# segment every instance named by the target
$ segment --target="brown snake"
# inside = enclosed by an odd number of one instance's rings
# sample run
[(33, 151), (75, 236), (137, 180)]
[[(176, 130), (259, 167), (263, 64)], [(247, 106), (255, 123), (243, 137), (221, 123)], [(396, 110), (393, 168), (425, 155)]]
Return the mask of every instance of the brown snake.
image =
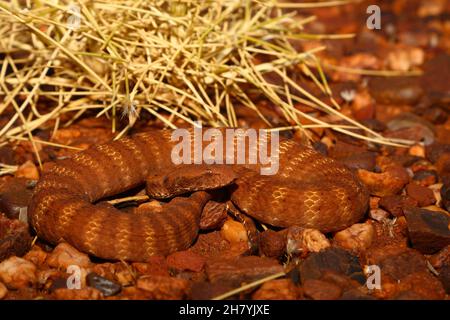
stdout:
[[(55, 244), (64, 240), (82, 251), (106, 259), (119, 259), (133, 261), (143, 261), (154, 255), (167, 255), (176, 251), (187, 249), (197, 237), (202, 209), (211, 196), (203, 191), (194, 192), (188, 197), (176, 197), (163, 206), (164, 211), (145, 214), (124, 213), (113, 207), (94, 203), (100, 199), (120, 193), (143, 184), (148, 176), (156, 172), (170, 172), (177, 168), (171, 162), (171, 152), (176, 143), (170, 140), (171, 130), (155, 130), (108, 143), (94, 146), (67, 159), (57, 161), (43, 174), (36, 187), (29, 209), (31, 223), (39, 237)], [(261, 222), (279, 227), (297, 225), (319, 229), (324, 232), (336, 231), (352, 225), (361, 219), (368, 207), (368, 192), (353, 173), (341, 164), (291, 140), (279, 142), (279, 172), (275, 175), (260, 176), (258, 165), (226, 165), (234, 175), (229, 181), (209, 181), (197, 183), (196, 190), (209, 189), (228, 184), (233, 203), (243, 212)], [(219, 174), (216, 179), (223, 179)], [(165, 176), (164, 181), (170, 180)]]

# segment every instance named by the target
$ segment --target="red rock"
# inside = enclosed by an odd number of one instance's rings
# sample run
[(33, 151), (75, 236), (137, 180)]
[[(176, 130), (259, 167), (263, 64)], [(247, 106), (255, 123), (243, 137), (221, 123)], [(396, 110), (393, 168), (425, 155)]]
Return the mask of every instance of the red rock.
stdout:
[(189, 290), (189, 283), (187, 280), (169, 277), (155, 276), (143, 276), (138, 279), (136, 286), (139, 290), (140, 289), (147, 291), (151, 293), (152, 299), (161, 300), (178, 300), (186, 298)]
[(429, 257), (428, 259), (432, 266), (436, 269), (438, 269), (445, 265), (445, 264), (450, 262), (450, 245), (448, 245), (437, 253)]
[(39, 173), (38, 169), (34, 163), (29, 160), (24, 163), (18, 167), (17, 171), (15, 173), (15, 177), (20, 178), (24, 178), (28, 180), (38, 180), (39, 178)]
[(32, 246), (31, 250), (26, 253), (23, 257), (25, 259), (31, 262), (37, 266), (39, 267), (40, 266), (44, 264), (47, 258), (48, 254), (48, 253), (43, 250), (41, 250), (43, 249), (36, 244)]
[(56, 246), (54, 250), (50, 253), (47, 259), (47, 262), (49, 266), (61, 269), (66, 269), (71, 265), (75, 265), (79, 267), (83, 267), (86, 268), (91, 266), (91, 262), (88, 255), (81, 252), (76, 249), (67, 243), (61, 243)]
[(204, 234), (199, 234), (197, 240), (194, 244), (189, 250), (208, 258), (214, 257), (222, 255), (231, 250), (231, 246), (229, 242), (224, 239), (219, 231), (216, 231)]
[(243, 256), (245, 257), (225, 258), (219, 258), (207, 261), (206, 268), (206, 272), (208, 279), (212, 282), (223, 281), (232, 283), (238, 286), (245, 282), (252, 282), (277, 273), (283, 272), (283, 267), (275, 259), (253, 256)]
[(11, 256), (21, 256), (25, 254), (29, 249), (31, 245), (32, 239), (31, 234), (30, 236), (28, 225), (18, 220), (13, 220), (9, 219), (0, 213), (0, 261), (1, 261)]
[(132, 265), (140, 275), (165, 276), (169, 276), (168, 267), (165, 257), (161, 256), (153, 256), (149, 258), (147, 262), (143, 263), (132, 263)]
[[(95, 264), (92, 269), (92, 271), (101, 276), (111, 281), (117, 282), (123, 286), (127, 286), (133, 284), (135, 281), (134, 276), (135, 278), (133, 267), (126, 264), (122, 262), (116, 263), (107, 263)], [(167, 271), (165, 275), (168, 275)]]
[(243, 223), (234, 220), (230, 218), (223, 224), (223, 225), (220, 231), (222, 236), (222, 237), (232, 244), (243, 242), (244, 243), (248, 243), (249, 240), (247, 231)]
[(425, 298), (442, 298), (443, 288), (439, 281), (433, 276), (428, 271), (425, 257), (415, 250), (397, 245), (386, 245), (388, 246), (371, 248), (366, 252), (363, 258), (364, 265), (375, 265), (379, 267), (381, 271), (381, 289), (372, 291), (376, 297), (386, 299), (395, 297), (400, 293), (406, 291), (411, 291)]
[(337, 245), (353, 252), (358, 252), (363, 251), (370, 247), (372, 243), (374, 236), (374, 228), (370, 222), (366, 223), (355, 224), (346, 229), (343, 230), (336, 233), (333, 238), (336, 245)]
[(409, 181), (409, 176), (404, 168), (396, 165), (393, 165), (386, 168), (384, 172), (380, 173), (375, 173), (362, 169), (357, 170), (358, 175), (362, 182), (367, 186), (369, 190), (371, 195), (379, 196), (381, 197), (390, 195), (394, 195), (400, 192), (403, 188)]
[(336, 300), (340, 298), (342, 294), (342, 289), (336, 285), (332, 283), (320, 280), (309, 279), (304, 282), (303, 286), (304, 294), (305, 296), (314, 300)]
[(360, 152), (362, 153), (357, 153), (349, 155), (345, 157), (338, 158), (338, 160), (351, 169), (363, 169), (369, 171), (373, 171), (375, 168), (376, 163), (375, 158), (376, 160), (376, 154), (373, 152)]
[(18, 219), (21, 212), (26, 211), (32, 195), (32, 188), (35, 185), (28, 180), (23, 178), (15, 178), (10, 180), (6, 183), (2, 185), (0, 191), (0, 211), (5, 213), (9, 218), (14, 219)]
[[(236, 289), (236, 286), (231, 283), (227, 282), (213, 282), (213, 283), (205, 281), (199, 281), (192, 284), (190, 292), (188, 299), (197, 300), (209, 300), (228, 292), (232, 290)], [(239, 297), (239, 293), (235, 296), (230, 298)]]
[(381, 222), (389, 218), (390, 214), (386, 211), (382, 209), (378, 208), (374, 209), (371, 209), (369, 213), (369, 217), (374, 220), (380, 222)]
[(387, 196), (381, 198), (379, 202), (379, 206), (387, 211), (393, 215), (397, 217), (403, 216), (406, 208), (411, 207), (415, 207), (418, 205), (417, 200), (407, 196), (401, 195), (393, 195)]
[(450, 244), (450, 232), (449, 228), (450, 218), (449, 216), (441, 212), (415, 208), (410, 208), (405, 211), (405, 216), (407, 221), (409, 237), (412, 243), (412, 246), (423, 253), (431, 254), (436, 252)]
[(37, 270), (35, 265), (28, 261), (24, 259), (13, 256), (5, 260), (0, 263), (0, 280), (10, 288), (17, 289), (32, 286), (37, 282), (36, 272)]
[(281, 257), (285, 253), (286, 249), (286, 232), (278, 232), (268, 229), (260, 234), (260, 248), (261, 254), (268, 257), (277, 258)]
[(407, 194), (412, 198), (416, 200), (419, 206), (422, 207), (432, 205), (436, 203), (436, 199), (432, 190), (426, 187), (421, 186), (413, 183), (411, 183), (407, 185), (406, 190)]
[(167, 257), (167, 264), (169, 268), (178, 271), (185, 271), (185, 270), (189, 271), (198, 272), (202, 271), (205, 264), (205, 258), (191, 251), (180, 251), (172, 254)]
[(275, 280), (271, 280), (264, 283), (261, 286), (252, 296), (252, 300), (295, 300), (301, 298), (301, 292), (300, 288), (296, 287), (294, 283), (289, 279), (277, 279)]
[(331, 247), (316, 253), (312, 253), (304, 260), (300, 263), (300, 274), (302, 283), (309, 279), (321, 279), (326, 272), (336, 272), (334, 273), (345, 275), (360, 282), (361, 284), (365, 282), (365, 278), (357, 257), (345, 250), (338, 247)]
[(292, 226), (287, 229), (286, 241), (286, 250), (287, 254), (297, 256), (303, 257), (307, 256), (310, 252), (318, 252), (325, 249), (331, 247), (330, 242), (323, 233), (316, 229), (304, 228), (296, 226)]
[(103, 296), (101, 292), (94, 288), (88, 287), (82, 289), (76, 290), (64, 288), (59, 288), (54, 291), (52, 295), (55, 299), (60, 300), (99, 300), (103, 298)]

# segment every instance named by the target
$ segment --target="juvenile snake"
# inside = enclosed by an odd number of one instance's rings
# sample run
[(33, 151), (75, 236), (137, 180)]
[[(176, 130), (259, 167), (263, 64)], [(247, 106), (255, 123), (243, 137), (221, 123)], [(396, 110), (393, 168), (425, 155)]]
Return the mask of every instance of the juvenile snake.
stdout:
[[(106, 259), (119, 259), (131, 261), (143, 261), (154, 255), (167, 255), (173, 252), (186, 249), (192, 244), (198, 234), (200, 217), (203, 207), (210, 198), (210, 193), (198, 190), (186, 197), (176, 197), (163, 206), (164, 211), (146, 214), (132, 214), (122, 212), (112, 206), (95, 204), (98, 200), (120, 193), (143, 184), (148, 176), (154, 173), (169, 173), (175, 169), (180, 170), (184, 165), (175, 166), (171, 160), (171, 152), (176, 143), (170, 140), (171, 130), (154, 130), (104, 144), (96, 145), (67, 159), (56, 161), (49, 170), (44, 171), (35, 189), (29, 209), (31, 224), (39, 237), (53, 244), (65, 241), (82, 251)], [(368, 192), (351, 171), (341, 164), (291, 140), (280, 141), (279, 170), (275, 176), (264, 176), (260, 174), (258, 165), (229, 165), (237, 178), (229, 181), (214, 181), (220, 185), (228, 185), (232, 201), (241, 211), (263, 223), (279, 227), (295, 225), (319, 229), (324, 232), (340, 230), (357, 222), (361, 219), (368, 207)], [(195, 190), (209, 189), (217, 187), (208, 185), (211, 181), (205, 180)]]

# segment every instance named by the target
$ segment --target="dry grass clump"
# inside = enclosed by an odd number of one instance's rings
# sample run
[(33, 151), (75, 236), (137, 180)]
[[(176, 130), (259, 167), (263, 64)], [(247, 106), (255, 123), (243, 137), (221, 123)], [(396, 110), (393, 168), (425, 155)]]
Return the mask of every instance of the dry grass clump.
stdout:
[[(55, 130), (60, 126), (70, 124), (89, 110), (98, 110), (97, 116), (106, 116), (111, 119), (113, 131), (118, 130), (118, 121), (123, 116), (128, 117), (128, 125), (117, 133), (118, 138), (131, 128), (141, 114), (146, 112), (160, 119), (169, 127), (175, 128), (174, 119), (179, 118), (191, 123), (199, 119), (211, 126), (237, 126), (236, 106), (249, 107), (266, 122), (269, 128), (273, 125), (260, 113), (254, 97), (263, 97), (281, 108), (283, 115), (293, 127), (279, 129), (301, 128), (300, 118), (308, 118), (318, 127), (331, 125), (293, 107), (297, 102), (340, 117), (347, 122), (347, 126), (330, 126), (335, 130), (373, 141), (392, 144), (400, 141), (388, 140), (339, 113), (337, 104), (331, 99), (331, 92), (314, 53), (325, 48), (318, 48), (308, 52), (297, 52), (289, 40), (315, 37), (303, 32), (303, 26), (315, 18), (298, 18), (296, 8), (344, 4), (352, 0), (305, 3), (287, 3), (274, 0), (232, 0), (202, 1), (86, 0), (72, 1), (44, 0), (0, 1), (0, 110), (0, 115), (8, 108), (14, 108), (15, 112), (4, 127), (0, 128), (0, 145), (12, 140), (27, 139), (35, 145), (33, 130), (53, 124)], [(330, 96), (330, 106), (322, 102), (305, 90), (290, 75), (296, 73), (311, 78), (322, 91)], [(271, 83), (266, 80), (268, 72), (280, 78), (281, 83)], [(366, 134), (356, 134), (351, 128), (362, 128)], [(68, 120), (60, 121), (63, 114), (70, 115)]]

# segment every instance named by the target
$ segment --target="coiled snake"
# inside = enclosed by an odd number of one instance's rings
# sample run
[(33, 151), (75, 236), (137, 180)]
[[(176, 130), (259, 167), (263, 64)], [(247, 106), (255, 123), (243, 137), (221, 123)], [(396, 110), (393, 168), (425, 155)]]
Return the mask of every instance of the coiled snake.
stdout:
[(228, 185), (232, 202), (244, 213), (263, 223), (279, 227), (297, 225), (319, 229), (324, 232), (340, 230), (357, 222), (361, 219), (368, 207), (368, 192), (351, 171), (341, 164), (320, 154), (312, 149), (290, 140), (281, 141), (279, 145), (279, 169), (276, 175), (260, 175), (259, 165), (232, 164), (223, 166), (224, 174), (212, 175), (212, 179), (186, 179), (198, 182), (189, 197), (176, 197), (163, 206), (163, 212), (139, 214), (124, 213), (113, 207), (94, 203), (100, 199), (114, 195), (143, 184), (148, 176), (157, 173), (167, 174), (177, 169), (182, 177), (171, 179), (165, 178), (160, 181), (178, 186), (183, 184), (183, 166), (192, 169), (192, 165), (174, 165), (171, 160), (171, 153), (177, 142), (171, 140), (171, 130), (154, 130), (104, 144), (96, 145), (67, 159), (57, 161), (44, 173), (36, 186), (29, 209), (31, 223), (38, 236), (54, 244), (65, 241), (82, 251), (106, 259), (119, 259), (131, 261), (143, 261), (154, 255), (167, 255), (176, 251), (187, 249), (197, 237), (202, 209), (211, 196), (208, 192), (200, 191)]

